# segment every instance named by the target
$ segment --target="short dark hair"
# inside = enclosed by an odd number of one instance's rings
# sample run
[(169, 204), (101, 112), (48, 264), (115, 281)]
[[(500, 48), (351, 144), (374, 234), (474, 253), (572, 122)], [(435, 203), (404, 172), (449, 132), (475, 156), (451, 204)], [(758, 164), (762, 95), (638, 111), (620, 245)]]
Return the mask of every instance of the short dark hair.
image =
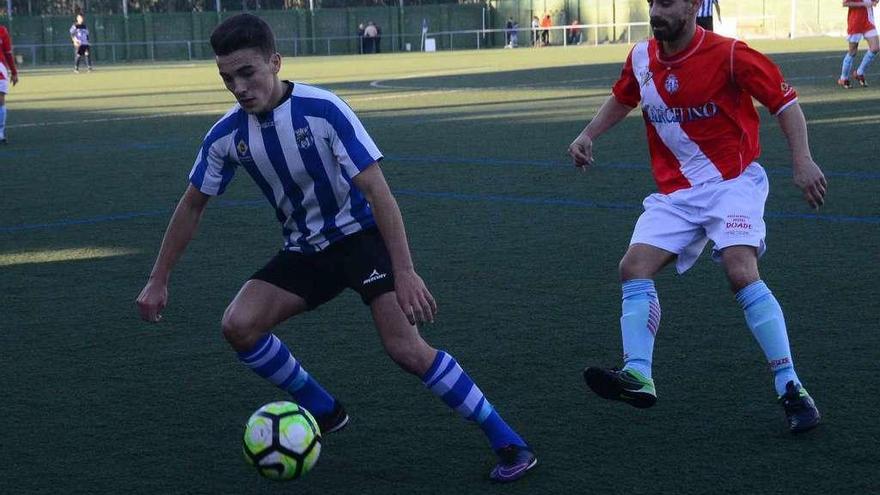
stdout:
[(227, 55), (240, 49), (255, 48), (268, 58), (276, 52), (275, 37), (271, 27), (260, 17), (245, 13), (233, 16), (220, 23), (211, 34), (210, 42), (215, 55), (220, 56)]

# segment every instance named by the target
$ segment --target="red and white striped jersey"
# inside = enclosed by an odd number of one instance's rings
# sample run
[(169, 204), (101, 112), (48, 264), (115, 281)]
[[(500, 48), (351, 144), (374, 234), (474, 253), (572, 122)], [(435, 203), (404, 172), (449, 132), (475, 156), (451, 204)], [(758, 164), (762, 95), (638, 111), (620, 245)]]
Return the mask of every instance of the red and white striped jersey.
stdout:
[[(12, 75), (16, 75), (16, 68), (14, 58), (12, 52), (12, 46), (11, 39), (6, 27), (0, 25), (0, 63), (6, 66)], [(0, 74), (0, 79), (2, 79), (2, 74)]]
[(614, 97), (622, 104), (634, 107), (640, 103), (646, 126), (653, 175), (660, 192), (666, 194), (703, 183), (735, 178), (760, 155), (759, 130), (759, 117), (752, 101), (752, 96), (776, 115), (798, 99), (795, 90), (785, 82), (779, 69), (770, 59), (740, 41), (724, 37), (698, 27), (689, 46), (673, 59), (662, 58), (660, 44), (654, 39), (645, 40), (635, 45), (628, 56), (620, 77), (613, 87)]
[(856, 7), (848, 7), (847, 28), (847, 35), (867, 33), (875, 29), (873, 10), (873, 3), (869, 0), (864, 0), (864, 5)]

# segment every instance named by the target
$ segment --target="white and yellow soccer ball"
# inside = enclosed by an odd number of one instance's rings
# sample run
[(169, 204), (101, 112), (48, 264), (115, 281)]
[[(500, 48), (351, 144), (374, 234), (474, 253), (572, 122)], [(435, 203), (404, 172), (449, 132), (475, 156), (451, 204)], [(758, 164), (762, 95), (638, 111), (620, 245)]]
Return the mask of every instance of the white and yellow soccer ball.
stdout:
[(299, 478), (308, 472), (315, 464), (320, 454), (322, 438), (317, 422), (307, 410), (292, 402), (279, 401), (266, 404), (253, 413), (247, 423), (243, 443), (243, 449), (246, 462), (255, 467), (262, 476), (275, 480), (290, 480)]

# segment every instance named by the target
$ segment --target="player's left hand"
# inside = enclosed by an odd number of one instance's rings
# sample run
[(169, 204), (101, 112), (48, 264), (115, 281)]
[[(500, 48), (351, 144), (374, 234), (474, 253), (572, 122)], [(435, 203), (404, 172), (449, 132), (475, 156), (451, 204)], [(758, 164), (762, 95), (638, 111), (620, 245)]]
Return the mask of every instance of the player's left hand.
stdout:
[(802, 191), (804, 198), (812, 208), (817, 209), (824, 204), (824, 200), (827, 190), (827, 182), (825, 177), (818, 165), (811, 158), (810, 160), (800, 163), (794, 165), (794, 183)]
[(17, 74), (12, 74), (10, 79), (12, 83), (13, 86), (17, 85), (18, 79), (18, 78)]
[(413, 270), (409, 270), (400, 272), (394, 271), (395, 285), (395, 291), (398, 303), (410, 323), (414, 325), (421, 322), (433, 322), (435, 316), (437, 312), (437, 305), (432, 295), (419, 275)]

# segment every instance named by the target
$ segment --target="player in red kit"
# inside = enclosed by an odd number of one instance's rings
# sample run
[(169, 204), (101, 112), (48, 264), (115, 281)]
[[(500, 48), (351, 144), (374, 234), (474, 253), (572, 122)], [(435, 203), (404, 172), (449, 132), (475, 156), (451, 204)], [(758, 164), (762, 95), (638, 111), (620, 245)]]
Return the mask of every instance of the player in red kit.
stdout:
[[(878, 0), (843, 0), (843, 6), (848, 8), (847, 25), (847, 32), (848, 50), (843, 60), (841, 74), (837, 84), (848, 90), (852, 87), (850, 76), (856, 79), (861, 87), (866, 87), (865, 71), (880, 50), (880, 41), (874, 20), (873, 7), (877, 5)], [(859, 42), (863, 39), (867, 41), (869, 49), (856, 70), (851, 72), (852, 65), (858, 51)]]
[(5, 145), (7, 142), (5, 134), (6, 111), (5, 98), (9, 90), (10, 81), (14, 87), (18, 81), (17, 71), (14, 58), (12, 52), (12, 47), (11, 38), (7, 30), (4, 26), (0, 25), (0, 145)]
[(586, 170), (594, 163), (592, 141), (623, 119), (636, 106), (641, 104), (651, 156), (651, 166), (659, 192), (648, 196), (619, 269), (623, 295), (621, 324), (624, 366), (621, 370), (589, 367), (583, 373), (588, 386), (602, 398), (624, 401), (638, 408), (648, 408), (658, 400), (651, 371), (654, 339), (660, 325), (661, 311), (653, 278), (664, 266), (673, 263), (681, 274), (694, 264), (710, 239), (713, 243), (712, 257), (721, 263), (751, 331), (761, 347), (773, 373), (775, 387), (792, 433), (807, 431), (819, 424), (819, 412), (794, 370), (783, 313), (778, 301), (759, 276), (758, 259), (765, 250), (764, 206), (769, 191), (766, 171), (755, 161), (760, 153), (758, 115), (752, 102), (753, 96), (776, 116), (792, 152), (794, 182), (814, 209), (823, 204), (826, 191), (825, 177), (812, 158), (808, 144), (806, 123), (794, 89), (785, 82), (778, 68), (768, 58), (739, 41), (715, 34), (695, 25), (700, 0), (648, 0), (653, 38), (636, 44), (629, 55), (611, 96), (568, 148), (576, 167)]

